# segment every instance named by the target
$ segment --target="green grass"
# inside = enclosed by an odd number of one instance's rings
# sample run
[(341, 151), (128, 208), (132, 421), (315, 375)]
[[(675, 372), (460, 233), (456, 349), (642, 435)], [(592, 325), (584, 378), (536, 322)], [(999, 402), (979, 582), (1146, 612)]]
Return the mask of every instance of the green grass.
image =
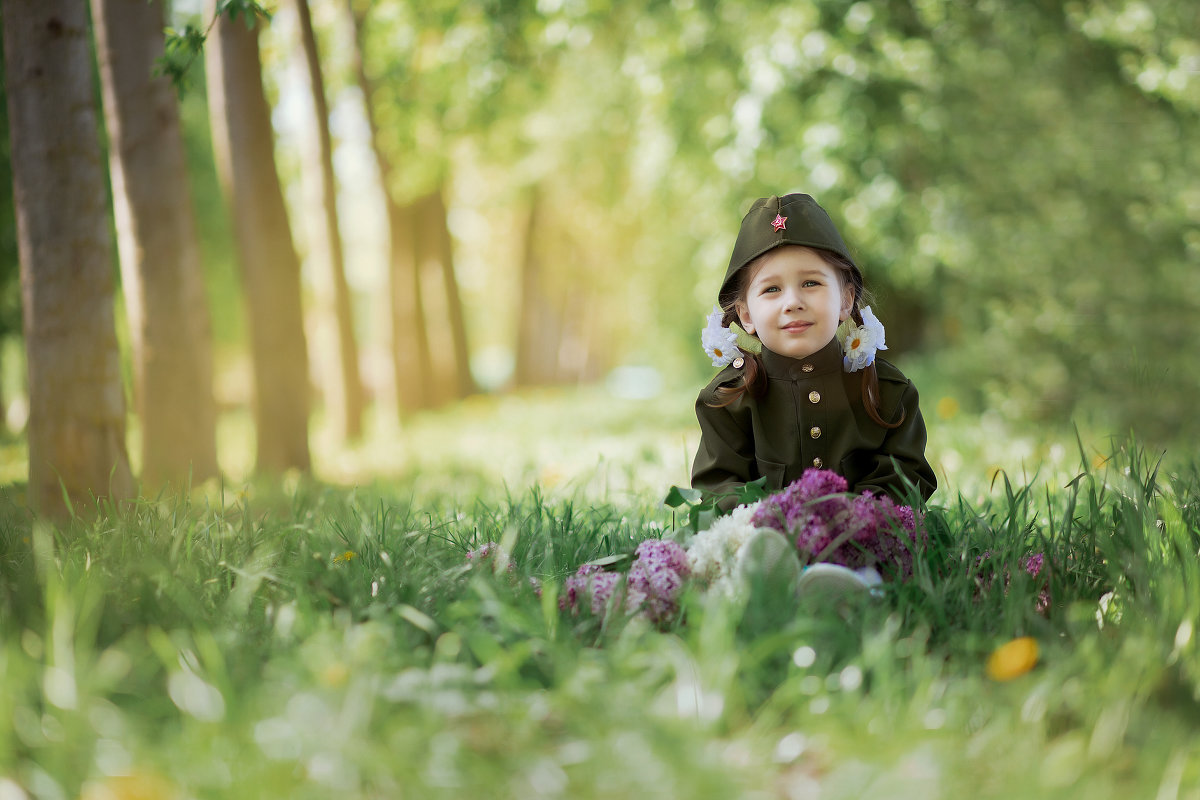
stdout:
[[(503, 797), (922, 798), (994, 797), (1195, 798), (1200, 790), (1200, 466), (1185, 462), (1164, 466), (1129, 442), (1099, 464), (1090, 445), (1027, 477), (998, 473), (965, 434), (955, 442), (976, 485), (967, 492), (944, 484), (926, 518), (934, 541), (912, 581), (875, 600), (833, 608), (816, 605), (741, 609), (690, 593), (679, 623), (662, 632), (638, 620), (598, 624), (558, 611), (557, 589), (578, 564), (666, 533), (672, 518), (657, 502), (669, 482), (687, 479), (683, 415), (637, 424), (585, 396), (569, 411), (549, 397), (482, 404), (427, 418), (321, 468), (365, 479), (372, 459), (394, 458), (383, 478), (352, 488), (293, 477), (281, 484), (206, 485), (185, 496), (163, 496), (54, 527), (33, 520), (11, 489), (0, 493), (0, 777), (0, 797), (423, 798)], [(1032, 671), (1004, 684), (986, 678), (984, 664), (994, 647), (1022, 634), (1037, 638), (1042, 658)], [(1038, 587), (1015, 566), (1030, 551), (1045, 552), (1053, 605), (1044, 616), (1035, 610)], [(466, 550), (487, 541), (506, 543), (513, 570), (469, 565)], [(986, 576), (992, 568), (1012, 573), (1011, 585)], [(527, 578), (543, 581), (540, 598)]]

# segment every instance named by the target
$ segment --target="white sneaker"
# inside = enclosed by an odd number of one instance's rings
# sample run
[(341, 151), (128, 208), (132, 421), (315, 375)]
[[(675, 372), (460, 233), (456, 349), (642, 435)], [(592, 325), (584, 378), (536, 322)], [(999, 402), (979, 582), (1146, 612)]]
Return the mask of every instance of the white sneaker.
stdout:
[(839, 597), (867, 591), (872, 597), (883, 594), (878, 587), (882, 582), (882, 578), (876, 570), (869, 566), (855, 571), (840, 565), (821, 563), (811, 565), (803, 569), (797, 582), (797, 595)]

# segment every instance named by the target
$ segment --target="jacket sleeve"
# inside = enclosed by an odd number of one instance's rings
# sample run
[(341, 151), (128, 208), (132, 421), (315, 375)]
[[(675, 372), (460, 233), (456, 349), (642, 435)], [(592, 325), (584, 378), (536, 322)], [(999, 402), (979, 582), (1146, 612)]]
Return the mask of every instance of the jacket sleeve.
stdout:
[(874, 468), (866, 475), (856, 482), (855, 491), (869, 490), (890, 495), (899, 502), (907, 502), (910, 496), (909, 482), (915, 487), (923, 499), (927, 501), (937, 487), (936, 475), (925, 457), (927, 432), (919, 406), (918, 390), (911, 382), (904, 379), (904, 388), (900, 403), (905, 415), (899, 427), (889, 430), (882, 445), (874, 457)]
[[(696, 404), (696, 412), (701, 431), (701, 438), (692, 467), (691, 482), (693, 488), (720, 493), (731, 492), (749, 481), (758, 477), (749, 414), (745, 409), (735, 409), (730, 406), (713, 408), (705, 403), (713, 398), (711, 385), (699, 394)], [(717, 502), (723, 508), (732, 508), (737, 502), (732, 496)]]

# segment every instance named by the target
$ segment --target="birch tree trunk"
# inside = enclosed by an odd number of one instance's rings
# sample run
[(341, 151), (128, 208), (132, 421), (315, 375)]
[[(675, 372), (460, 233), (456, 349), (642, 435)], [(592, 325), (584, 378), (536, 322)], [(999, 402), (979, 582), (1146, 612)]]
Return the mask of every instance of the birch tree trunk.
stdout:
[(469, 365), (469, 352), (460, 293), (454, 269), (452, 245), (448, 225), (443, 186), (439, 186), (432, 192), (417, 202), (418, 214), (416, 244), (418, 268), (428, 276), (437, 275), (441, 280), (441, 319), (431, 318), (434, 346), (433, 350), (444, 358), (443, 364), (433, 366), (438, 379), (440, 401), (463, 398), (473, 393), (474, 387)]
[(351, 297), (345, 273), (344, 254), (337, 209), (337, 190), (333, 162), (333, 150), (329, 124), (329, 111), (308, 0), (294, 0), (298, 15), (302, 46), (308, 72), (314, 112), (313, 125), (318, 135), (317, 152), (319, 163), (320, 193), (324, 235), (324, 257), (316, 267), (324, 273), (323, 284), (332, 291), (338, 343), (338, 380), (325, 382), (335, 391), (327, 392), (326, 397), (333, 396), (332, 408), (344, 437), (353, 440), (361, 437), (364, 405), (364, 392), (359, 366), (359, 356), (354, 330)]
[(77, 0), (2, 0), (2, 12), (12, 161), (30, 393), (29, 444), (29, 502), (52, 517), (65, 511), (64, 494), (74, 506), (92, 495), (125, 498), (134, 492), (126, 448), (125, 403), (115, 330), (109, 217), (93, 93), (93, 78), (86, 4)]
[(91, 0), (110, 151), (110, 170), (121, 273), (132, 343), (135, 405), (142, 421), (142, 482), (149, 486), (200, 480), (217, 474), (212, 367), (211, 331), (176, 97), (167, 79), (153, 76), (154, 62), (164, 51), (164, 16), (162, 0)]
[[(293, 467), (307, 470), (310, 466), (308, 438), (309, 393), (307, 355), (301, 308), (300, 272), (274, 159), (274, 142), (269, 109), (262, 86), (257, 27), (249, 30), (243, 19), (233, 21), (223, 14), (214, 26), (205, 49), (213, 143), (220, 179), (232, 214), (248, 312), (254, 366), (257, 469), (263, 472), (277, 472)], [(208, 0), (207, 14), (215, 14), (217, 0)]]
[(413, 203), (413, 255), (417, 277), (430, 356), (430, 371), (424, 378), (432, 407), (442, 407), (455, 399), (454, 356), (447, 322), (449, 313), (444, 286), (434, 195), (430, 193), (419, 197)]
[(362, 94), (375, 158), (386, 205), (389, 237), (389, 284), (392, 350), (398, 413), (402, 419), (410, 412), (431, 407), (433, 403), (432, 387), (433, 369), (425, 310), (422, 300), (422, 282), (416, 259), (416, 208), (411, 204), (402, 205), (394, 198), (395, 169), (386, 153), (373, 104), (374, 86), (367, 74), (363, 60), (362, 34), (366, 19), (355, 9), (354, 0), (346, 0), (354, 32), (354, 63), (357, 82)]
[(398, 408), (402, 418), (406, 412), (430, 408), (434, 405), (432, 383), (434, 371), (426, 316), (422, 296), (422, 282), (416, 259), (416, 208), (412, 205), (402, 206), (391, 199), (389, 191), (387, 199), (389, 227), (390, 262), (389, 270), (392, 346)]
[(520, 282), (515, 373), (514, 379), (517, 386), (538, 386), (560, 383), (559, 358), (559, 345), (564, 329), (545, 290), (541, 256), (537, 247), (543, 204), (541, 187), (535, 186), (529, 190), (528, 216), (524, 235)]
[(434, 228), (436, 232), (448, 310), (448, 321), (452, 341), (455, 369), (454, 373), (456, 398), (464, 398), (475, 393), (475, 384), (470, 369), (470, 352), (465, 323), (464, 312), (454, 262), (453, 247), (448, 222), (448, 210), (445, 204), (445, 195), (443, 187), (439, 187), (434, 196)]

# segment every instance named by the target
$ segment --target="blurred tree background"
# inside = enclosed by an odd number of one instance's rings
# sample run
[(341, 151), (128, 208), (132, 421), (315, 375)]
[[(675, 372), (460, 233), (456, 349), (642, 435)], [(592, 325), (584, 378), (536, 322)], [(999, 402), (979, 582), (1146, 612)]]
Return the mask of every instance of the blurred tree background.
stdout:
[[(289, 207), (293, 245), (301, 260), (310, 376), (316, 408), (349, 402), (360, 379), (371, 402), (403, 417), (478, 392), (600, 380), (622, 366), (651, 367), (666, 385), (701, 384), (712, 372), (697, 343), (743, 213), (755, 197), (805, 190), (827, 207), (863, 265), (896, 361), (937, 382), (937, 392), (967, 412), (991, 411), (1019, 424), (1065, 425), (1074, 418), (1162, 442), (1200, 430), (1191, 406), (1200, 384), (1194, 344), (1200, 331), (1200, 6), (1190, 0), (1059, 2), (1034, 0), (741, 3), (689, 0), (612, 3), (599, 0), (287, 0), (258, 22), (263, 74), (275, 135), (275, 161)], [(217, 408), (248, 406), (253, 366), (231, 223), (214, 164), (202, 57), (187, 68), (180, 113), (191, 184), (161, 190), (193, 193), (212, 321)], [(18, 339), (16, 248), (5, 135), (0, 182), (0, 332)], [(209, 27), (201, 4), (178, 0), (166, 10), (176, 29)], [(330, 235), (325, 157), (333, 159), (339, 236)], [(356, 339), (359, 371), (344, 368), (347, 335)], [(332, 151), (324, 157), (318, 114), (324, 105)], [(309, 18), (316, 50), (303, 45)], [(10, 378), (4, 402), (19, 405)]]

